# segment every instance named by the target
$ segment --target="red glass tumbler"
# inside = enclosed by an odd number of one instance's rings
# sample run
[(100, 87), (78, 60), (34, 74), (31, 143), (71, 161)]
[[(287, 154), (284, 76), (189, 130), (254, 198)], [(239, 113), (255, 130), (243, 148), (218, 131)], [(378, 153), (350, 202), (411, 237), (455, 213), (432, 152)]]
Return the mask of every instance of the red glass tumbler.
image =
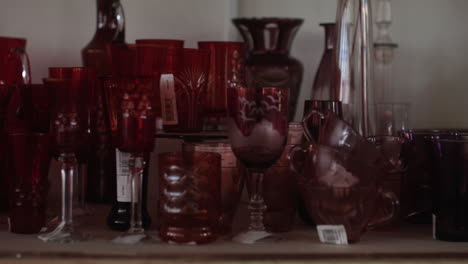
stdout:
[(182, 152), (178, 153), (172, 152), (159, 154), (159, 204), (158, 206), (161, 220), (160, 231), (160, 236), (163, 240), (179, 243), (206, 243), (215, 240), (217, 236), (216, 231), (220, 214), (221, 202), (220, 190), (221, 168), (221, 155), (217, 153), (207, 152)]
[(173, 76), (165, 74), (161, 76), (160, 84), (161, 100), (161, 105), (163, 120), (163, 127), (166, 132), (201, 132), (203, 127), (204, 101), (206, 99), (210, 58), (208, 51), (193, 49), (183, 49), (181, 55), (182, 56), (174, 55), (180, 61), (175, 63), (177, 66)]
[(16, 133), (14, 134), (9, 134), (7, 144), (9, 156), (8, 168), (7, 171), (10, 181), (9, 192), (9, 217), (10, 231), (16, 233), (38, 233), (41, 228), (45, 226), (45, 220), (47, 188), (47, 178), (50, 161), (49, 144), (49, 135), (37, 133), (30, 134), (24, 133)]
[[(204, 41), (198, 43), (199, 50), (206, 50), (210, 52), (210, 65), (208, 78), (207, 93), (205, 103), (206, 118), (205, 123), (211, 127), (214, 126), (214, 130), (222, 130), (223, 126), (222, 122), (222, 118), (227, 116), (227, 88), (245, 86), (245, 61), (246, 47), (243, 42)], [(210, 121), (214, 118), (214, 122)]]

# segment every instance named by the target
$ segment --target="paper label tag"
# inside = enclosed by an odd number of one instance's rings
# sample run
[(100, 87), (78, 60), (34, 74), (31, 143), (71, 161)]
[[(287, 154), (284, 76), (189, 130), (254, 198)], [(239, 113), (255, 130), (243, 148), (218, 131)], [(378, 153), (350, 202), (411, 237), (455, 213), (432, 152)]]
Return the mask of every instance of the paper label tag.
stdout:
[(164, 125), (178, 125), (178, 119), (177, 106), (175, 90), (174, 81), (174, 74), (162, 74), (160, 80), (160, 90), (161, 106), (163, 122)]
[(346, 231), (344, 226), (342, 225), (317, 225), (317, 230), (319, 237), (320, 241), (323, 243), (341, 245), (347, 245), (348, 241)]
[(129, 163), (130, 153), (120, 151), (116, 148), (116, 161), (117, 183), (117, 202), (131, 202), (131, 180), (129, 167)]

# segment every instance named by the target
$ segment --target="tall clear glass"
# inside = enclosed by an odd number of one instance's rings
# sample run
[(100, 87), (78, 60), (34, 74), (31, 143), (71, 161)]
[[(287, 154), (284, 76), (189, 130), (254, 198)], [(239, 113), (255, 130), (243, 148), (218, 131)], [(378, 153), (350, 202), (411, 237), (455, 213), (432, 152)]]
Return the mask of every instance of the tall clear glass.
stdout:
[(370, 0), (338, 0), (337, 19), (337, 41), (336, 56), (338, 68), (336, 75), (334, 88), (336, 89), (337, 98), (332, 99), (342, 101), (344, 119), (363, 136), (368, 136), (373, 134), (374, 128), (374, 115), (372, 105), (374, 101), (373, 86), (372, 82), (373, 78), (373, 56), (372, 17)]

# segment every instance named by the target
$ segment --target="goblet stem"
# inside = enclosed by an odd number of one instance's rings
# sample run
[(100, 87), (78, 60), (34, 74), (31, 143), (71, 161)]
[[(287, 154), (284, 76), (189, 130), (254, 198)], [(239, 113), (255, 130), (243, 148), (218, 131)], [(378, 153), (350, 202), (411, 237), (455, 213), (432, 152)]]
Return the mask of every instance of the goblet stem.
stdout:
[(250, 200), (248, 208), (250, 212), (250, 219), (249, 230), (256, 231), (265, 231), (265, 227), (263, 222), (264, 216), (264, 212), (266, 211), (267, 207), (264, 201), (263, 196), (263, 184), (264, 172), (253, 172), (249, 171), (249, 183), (252, 187), (252, 191), (250, 196)]
[(131, 153), (129, 160), (129, 166), (131, 181), (131, 212), (130, 227), (128, 231), (113, 240), (114, 243), (125, 244), (137, 244), (137, 243), (150, 241), (148, 236), (145, 232), (142, 221), (142, 186), (143, 172), (145, 165), (144, 153)]
[(71, 231), (73, 228), (73, 220), (72, 216), (73, 210), (73, 179), (76, 169), (77, 165), (77, 161), (74, 153), (62, 153), (59, 158), (59, 159), (62, 164), (61, 168), (62, 186), (62, 221)]
[(62, 164), (61, 168), (62, 188), (62, 210), (61, 221), (57, 228), (50, 233), (41, 235), (38, 237), (42, 240), (46, 242), (68, 243), (80, 241), (86, 239), (82, 235), (74, 232), (73, 213), (73, 179), (77, 170), (77, 160), (75, 154), (70, 152), (66, 153), (61, 153), (59, 159)]
[(129, 233), (144, 233), (144, 230), (142, 226), (142, 184), (143, 172), (145, 164), (144, 158), (142, 153), (132, 154), (129, 163), (129, 167), (132, 174), (131, 177), (131, 201), (132, 199), (131, 208), (131, 219)]

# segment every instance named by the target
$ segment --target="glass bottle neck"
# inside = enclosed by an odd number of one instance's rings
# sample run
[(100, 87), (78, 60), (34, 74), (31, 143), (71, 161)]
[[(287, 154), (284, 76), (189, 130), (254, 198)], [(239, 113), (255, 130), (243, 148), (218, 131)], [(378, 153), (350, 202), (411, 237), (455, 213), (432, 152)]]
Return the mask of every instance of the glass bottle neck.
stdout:
[(335, 46), (336, 33), (336, 29), (335, 24), (322, 24), (325, 30), (325, 49), (328, 50), (333, 50)]
[(96, 0), (97, 4), (97, 31), (99, 32), (106, 31), (115, 32), (115, 37), (114, 41), (119, 41), (123, 42), (125, 37), (125, 23), (122, 6), (121, 5), (120, 0)]

